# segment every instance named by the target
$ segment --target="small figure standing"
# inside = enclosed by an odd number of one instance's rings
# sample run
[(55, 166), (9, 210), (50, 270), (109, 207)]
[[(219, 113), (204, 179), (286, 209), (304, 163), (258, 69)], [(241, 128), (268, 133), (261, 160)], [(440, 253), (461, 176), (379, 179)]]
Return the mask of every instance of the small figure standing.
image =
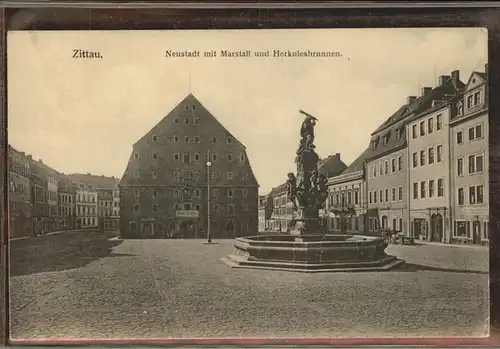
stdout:
[(286, 182), (287, 196), (289, 201), (291, 201), (293, 205), (294, 209), (297, 209), (297, 202), (296, 204), (297, 197), (297, 180), (294, 174), (290, 172), (287, 176), (288, 178)]

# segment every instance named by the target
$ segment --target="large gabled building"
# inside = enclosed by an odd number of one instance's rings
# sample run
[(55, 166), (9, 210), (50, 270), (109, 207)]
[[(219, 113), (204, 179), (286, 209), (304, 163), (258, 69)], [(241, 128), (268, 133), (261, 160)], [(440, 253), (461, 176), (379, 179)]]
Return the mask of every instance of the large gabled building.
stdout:
[(125, 238), (180, 237), (188, 238), (205, 237), (210, 223), (211, 235), (215, 238), (231, 238), (236, 236), (255, 235), (258, 229), (258, 184), (248, 158), (245, 146), (228, 131), (193, 95), (189, 94), (155, 126), (135, 143), (124, 174), (120, 183), (120, 226), (121, 236)]

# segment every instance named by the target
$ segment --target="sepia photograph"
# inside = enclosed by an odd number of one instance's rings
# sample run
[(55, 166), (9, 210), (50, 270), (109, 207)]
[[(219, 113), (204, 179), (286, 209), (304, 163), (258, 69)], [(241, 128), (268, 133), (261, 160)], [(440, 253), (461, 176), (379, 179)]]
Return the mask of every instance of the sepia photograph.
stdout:
[(489, 337), (489, 249), (488, 36), (485, 28), (393, 28), (383, 29), (148, 30), (84, 31), (11, 31), (7, 32), (8, 204), (10, 335), (11, 341), (192, 338), (314, 338)]

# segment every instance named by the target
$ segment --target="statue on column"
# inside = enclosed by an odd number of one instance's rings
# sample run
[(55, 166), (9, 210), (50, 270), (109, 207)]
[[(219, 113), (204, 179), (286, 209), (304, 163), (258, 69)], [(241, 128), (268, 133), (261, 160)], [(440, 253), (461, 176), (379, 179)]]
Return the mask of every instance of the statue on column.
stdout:
[(317, 118), (308, 113), (301, 110), (299, 111), (306, 116), (302, 124), (300, 132), (301, 140), (300, 148), (304, 150), (309, 150), (315, 148), (314, 141), (315, 138), (314, 133), (314, 127), (316, 126)]

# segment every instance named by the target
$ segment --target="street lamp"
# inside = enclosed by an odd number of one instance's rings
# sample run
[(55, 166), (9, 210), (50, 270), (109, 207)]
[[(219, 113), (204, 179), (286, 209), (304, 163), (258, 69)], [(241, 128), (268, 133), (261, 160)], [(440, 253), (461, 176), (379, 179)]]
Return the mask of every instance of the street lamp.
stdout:
[(207, 169), (207, 243), (211, 243), (211, 219), (210, 214), (211, 216), (210, 196), (210, 168), (212, 164), (209, 159), (206, 163)]

